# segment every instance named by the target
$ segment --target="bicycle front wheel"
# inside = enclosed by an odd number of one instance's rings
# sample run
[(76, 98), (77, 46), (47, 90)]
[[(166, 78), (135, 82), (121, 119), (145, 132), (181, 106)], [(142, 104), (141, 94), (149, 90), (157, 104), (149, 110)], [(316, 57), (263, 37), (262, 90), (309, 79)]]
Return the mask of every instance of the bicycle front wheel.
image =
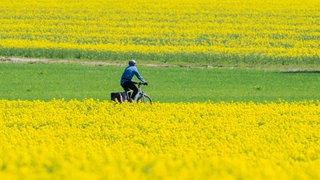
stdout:
[(144, 94), (140, 96), (137, 100), (137, 102), (142, 103), (147, 103), (152, 104), (152, 100), (148, 95)]

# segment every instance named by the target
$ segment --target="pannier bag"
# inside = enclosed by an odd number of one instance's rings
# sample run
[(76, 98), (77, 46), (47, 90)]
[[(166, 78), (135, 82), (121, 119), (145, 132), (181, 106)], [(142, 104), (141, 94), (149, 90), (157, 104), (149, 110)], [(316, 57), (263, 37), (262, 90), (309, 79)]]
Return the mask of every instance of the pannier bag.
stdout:
[(125, 92), (112, 92), (111, 95), (111, 99), (112, 101), (116, 101), (121, 103), (127, 101), (128, 97), (127, 98), (127, 93)]

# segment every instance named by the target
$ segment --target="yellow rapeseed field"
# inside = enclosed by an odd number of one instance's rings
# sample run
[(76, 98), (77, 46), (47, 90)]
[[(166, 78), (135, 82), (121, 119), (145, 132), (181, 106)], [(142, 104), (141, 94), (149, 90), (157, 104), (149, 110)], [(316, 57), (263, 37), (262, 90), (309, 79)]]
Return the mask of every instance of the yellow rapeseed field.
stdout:
[(318, 0), (202, 0), (197, 1), (193, 0), (88, 0), (43, 0), (39, 1), (25, 0), (2, 0), (0, 6), (0, 48), (13, 49), (50, 49), (89, 50), (99, 52), (117, 52), (121, 53), (134, 52), (149, 54), (176, 53), (189, 54), (196, 53), (220, 55), (225, 58), (234, 56), (243, 57), (262, 57), (275, 59), (282, 58), (303, 60), (310, 58), (318, 58), (320, 54), (320, 34), (319, 29), (320, 5)]
[(47, 102), (42, 101), (0, 100), (0, 179), (217, 179), (320, 179), (320, 114), (319, 101), (263, 103), (222, 102), (218, 103), (156, 103), (152, 105), (138, 104), (120, 104), (90, 99), (65, 101), (53, 99)]

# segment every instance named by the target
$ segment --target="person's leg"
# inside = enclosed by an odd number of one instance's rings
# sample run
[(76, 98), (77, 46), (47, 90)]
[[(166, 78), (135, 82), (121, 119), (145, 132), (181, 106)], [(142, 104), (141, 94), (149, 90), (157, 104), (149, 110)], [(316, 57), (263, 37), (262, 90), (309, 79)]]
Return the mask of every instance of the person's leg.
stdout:
[(133, 97), (131, 98), (135, 100), (135, 98), (138, 93), (138, 88), (135, 86), (137, 88), (133, 89), (133, 93), (131, 97)]
[(123, 85), (122, 83), (121, 85), (125, 92), (129, 91), (130, 89), (126, 81)]
[(131, 82), (127, 82), (129, 83), (127, 84), (130, 89), (134, 91), (133, 92), (131, 96), (132, 99), (135, 99), (136, 94), (137, 96), (138, 90), (138, 89), (133, 82), (129, 81)]
[(132, 99), (134, 99), (138, 92), (138, 89), (133, 82), (129, 81), (127, 83), (126, 81), (123, 85), (122, 83), (121, 85), (125, 91), (129, 91), (130, 89), (134, 91), (133, 92), (131, 96)]

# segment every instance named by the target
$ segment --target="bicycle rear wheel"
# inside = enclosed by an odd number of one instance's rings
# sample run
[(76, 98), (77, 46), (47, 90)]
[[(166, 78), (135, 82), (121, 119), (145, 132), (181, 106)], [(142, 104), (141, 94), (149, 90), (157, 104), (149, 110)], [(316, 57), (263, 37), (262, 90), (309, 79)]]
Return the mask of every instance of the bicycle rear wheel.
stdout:
[(152, 104), (152, 100), (148, 95), (144, 94), (140, 96), (137, 100), (137, 102), (142, 103), (147, 103)]

